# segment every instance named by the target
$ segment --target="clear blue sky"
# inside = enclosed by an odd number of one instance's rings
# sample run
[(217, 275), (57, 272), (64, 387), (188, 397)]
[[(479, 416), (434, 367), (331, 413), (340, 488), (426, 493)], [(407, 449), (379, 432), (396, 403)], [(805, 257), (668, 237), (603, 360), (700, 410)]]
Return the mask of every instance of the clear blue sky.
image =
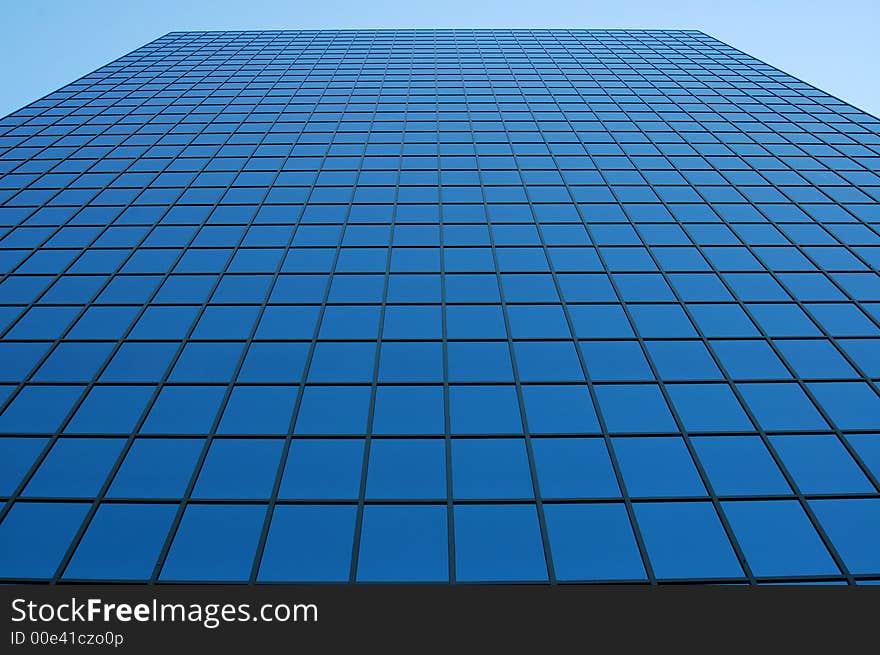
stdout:
[(880, 117), (880, 35), (880, 0), (445, 0), (163, 0), (0, 0), (4, 4), (0, 29), (0, 117), (7, 114), (122, 55), (170, 31), (195, 30), (363, 28), (611, 28), (698, 29)]

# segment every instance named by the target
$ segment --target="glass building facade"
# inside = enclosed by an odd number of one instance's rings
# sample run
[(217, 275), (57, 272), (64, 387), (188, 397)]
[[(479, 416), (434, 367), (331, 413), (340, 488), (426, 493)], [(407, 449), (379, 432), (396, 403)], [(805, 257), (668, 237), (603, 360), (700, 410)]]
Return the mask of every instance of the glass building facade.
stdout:
[(556, 30), (172, 32), (0, 120), (0, 581), (461, 582), (670, 583), (880, 582), (880, 121), (701, 32)]

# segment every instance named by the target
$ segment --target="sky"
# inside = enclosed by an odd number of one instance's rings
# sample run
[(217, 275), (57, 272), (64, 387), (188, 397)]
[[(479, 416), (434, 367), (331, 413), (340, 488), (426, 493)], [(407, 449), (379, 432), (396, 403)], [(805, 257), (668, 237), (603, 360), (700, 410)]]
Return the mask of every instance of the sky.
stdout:
[(1, 0), (3, 20), (0, 30), (0, 117), (35, 100), (170, 31), (203, 30), (425, 28), (603, 28), (698, 29), (874, 115), (880, 117), (880, 37), (880, 0), (615, 0), (436, 0), (432, 2), (409, 0)]

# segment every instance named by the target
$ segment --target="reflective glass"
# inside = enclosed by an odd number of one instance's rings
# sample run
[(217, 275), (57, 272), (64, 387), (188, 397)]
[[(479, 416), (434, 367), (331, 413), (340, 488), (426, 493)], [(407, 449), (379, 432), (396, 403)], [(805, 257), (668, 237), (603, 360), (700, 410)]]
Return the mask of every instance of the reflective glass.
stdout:
[(696, 30), (518, 30), (172, 31), (0, 119), (0, 537), (3, 581), (408, 581), (804, 583), (877, 582), (873, 501), (880, 499), (880, 175), (880, 120)]

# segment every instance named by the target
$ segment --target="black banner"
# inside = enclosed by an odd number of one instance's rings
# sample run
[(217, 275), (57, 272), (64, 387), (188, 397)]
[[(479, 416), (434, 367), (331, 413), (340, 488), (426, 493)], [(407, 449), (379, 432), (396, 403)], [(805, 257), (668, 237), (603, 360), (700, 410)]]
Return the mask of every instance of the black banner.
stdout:
[(609, 646), (627, 652), (630, 648), (663, 645), (676, 648), (713, 649), (721, 645), (763, 650), (772, 645), (789, 649), (799, 644), (839, 650), (876, 640), (876, 618), (880, 600), (880, 587), (670, 587), (401, 585), (145, 586), (105, 586), (9, 586), (0, 588), (4, 622), (0, 652), (62, 652), (68, 649), (130, 653), (205, 652), (209, 649), (254, 649), (257, 653), (332, 652), (346, 646), (382, 648), (404, 653), (441, 647), (469, 653), (475, 649), (516, 647), (590, 649)]

